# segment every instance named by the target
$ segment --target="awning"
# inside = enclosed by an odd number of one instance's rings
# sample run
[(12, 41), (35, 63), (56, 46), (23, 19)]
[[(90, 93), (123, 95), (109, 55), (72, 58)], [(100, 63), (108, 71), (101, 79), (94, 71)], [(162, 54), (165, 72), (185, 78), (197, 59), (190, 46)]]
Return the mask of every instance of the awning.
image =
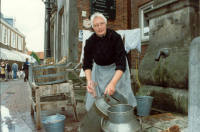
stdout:
[(0, 48), (0, 58), (4, 60), (10, 60), (22, 62), (25, 62), (25, 59), (28, 58), (29, 58), (29, 62), (32, 63), (33, 63), (37, 60), (34, 58), (33, 58), (30, 56), (26, 54), (25, 54), (15, 51), (2, 48)]
[(30, 56), (31, 55), (24, 54), (20, 52), (14, 51), (12, 50), (11, 52), (15, 54), (18, 54), (20, 57), (21, 55), (21, 57), (23, 61), (22, 62), (26, 61), (26, 58), (28, 58), (28, 61), (31, 63), (35, 63), (36, 59)]

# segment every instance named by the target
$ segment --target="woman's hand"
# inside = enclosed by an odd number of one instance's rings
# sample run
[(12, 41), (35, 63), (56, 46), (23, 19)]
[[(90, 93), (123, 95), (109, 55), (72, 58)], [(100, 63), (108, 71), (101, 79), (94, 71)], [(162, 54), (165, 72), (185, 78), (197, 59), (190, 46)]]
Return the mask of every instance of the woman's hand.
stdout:
[(108, 93), (109, 95), (113, 95), (115, 91), (115, 85), (114, 85), (110, 83), (110, 85), (109, 83), (105, 90), (104, 94)]
[(87, 85), (87, 89), (90, 94), (94, 93), (93, 92), (92, 85), (92, 81), (88, 81)]

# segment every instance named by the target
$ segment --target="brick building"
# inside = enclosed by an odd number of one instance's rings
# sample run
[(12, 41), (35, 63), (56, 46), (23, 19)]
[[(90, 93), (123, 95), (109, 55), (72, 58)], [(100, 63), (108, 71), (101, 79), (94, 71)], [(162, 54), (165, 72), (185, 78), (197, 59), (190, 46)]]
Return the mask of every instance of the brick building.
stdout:
[[(69, 62), (76, 62), (74, 63), (80, 62), (81, 55), (82, 49), (82, 41), (79, 41), (79, 30), (88, 30), (92, 31), (91, 27), (87, 28), (83, 25), (83, 21), (90, 18), (91, 0), (57, 0), (52, 7), (50, 24), (51, 24), (50, 30), (51, 34), (50, 41), (51, 52), (51, 56), (55, 58), (55, 62), (58, 62), (62, 57), (67, 56)], [(148, 21), (145, 19), (144, 12), (145, 11), (153, 7), (153, 0), (115, 0), (116, 14), (115, 19), (107, 19), (107, 27), (112, 29), (116, 31), (119, 30), (123, 30), (140, 28), (142, 45), (141, 48), (141, 53), (139, 53), (137, 49), (129, 51), (129, 55), (131, 63), (131, 72), (133, 75), (133, 80), (136, 80), (137, 76), (136, 75), (137, 72), (136, 67), (136, 60), (139, 59), (137, 63), (137, 69), (145, 53), (148, 46), (149, 35), (148, 32), (143, 32), (147, 29), (148, 31)], [(44, 56), (46, 59), (46, 51), (44, 51)], [(47, 45), (43, 48), (46, 49)], [(47, 32), (44, 34), (47, 35)], [(46, 36), (45, 39), (46, 42)]]
[[(152, 0), (116, 0), (116, 19), (107, 19), (108, 21), (107, 27), (112, 29), (116, 31), (117, 30), (125, 30), (130, 29), (141, 28), (141, 33), (144, 33), (142, 32), (143, 28), (142, 27), (148, 25), (143, 25), (143, 23), (147, 24), (143, 15), (143, 11), (144, 11), (153, 7), (153, 3)], [(79, 22), (78, 29), (79, 30), (91, 30), (91, 28), (86, 28), (83, 26), (83, 22), (85, 19), (89, 19), (90, 15), (90, 1), (88, 0), (77, 0), (78, 21)], [(131, 50), (130, 54), (129, 52), (131, 59), (131, 68), (134, 69), (136, 68), (136, 60), (139, 56), (139, 62), (141, 61), (144, 56), (145, 53), (148, 46), (148, 35), (145, 36), (141, 34), (142, 38), (141, 37), (142, 43), (141, 50), (142, 52), (140, 53), (139, 54), (137, 50)], [(78, 60), (80, 60), (81, 53), (82, 47), (82, 43), (83, 42), (79, 41), (78, 46)], [(82, 11), (86, 11), (86, 17), (83, 17), (82, 15)]]

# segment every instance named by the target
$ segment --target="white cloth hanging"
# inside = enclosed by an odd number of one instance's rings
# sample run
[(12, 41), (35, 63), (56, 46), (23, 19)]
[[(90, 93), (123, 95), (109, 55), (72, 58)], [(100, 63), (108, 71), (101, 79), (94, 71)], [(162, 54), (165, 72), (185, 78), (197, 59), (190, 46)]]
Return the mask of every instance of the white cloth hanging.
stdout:
[(124, 30), (117, 30), (116, 32), (121, 36), (122, 40), (123, 40), (123, 39), (125, 32)]
[[(89, 30), (83, 30), (83, 36), (82, 47), (82, 51), (80, 61), (81, 63), (84, 57), (84, 49), (86, 41), (94, 32), (90, 32)], [(79, 75), (81, 77), (85, 77), (85, 74), (82, 68), (81, 67), (81, 71)]]
[(136, 49), (141, 53), (141, 41), (140, 32), (140, 28), (136, 28), (138, 29), (129, 30), (125, 30), (125, 49), (127, 53), (131, 50)]

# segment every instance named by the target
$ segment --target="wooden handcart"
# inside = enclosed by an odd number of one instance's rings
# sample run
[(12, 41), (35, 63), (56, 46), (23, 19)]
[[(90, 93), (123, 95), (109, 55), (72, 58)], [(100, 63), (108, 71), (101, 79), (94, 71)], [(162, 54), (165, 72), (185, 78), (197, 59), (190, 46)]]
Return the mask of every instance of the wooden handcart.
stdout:
[[(74, 88), (73, 83), (71, 80), (67, 81), (65, 76), (64, 76), (62, 68), (59, 69), (58, 67), (63, 67), (61, 66), (56, 65), (57, 68), (52, 67), (52, 63), (49, 67), (53, 68), (53, 73), (52, 70), (46, 69), (48, 68), (48, 66), (42, 66), (44, 67), (38, 69), (39, 66), (35, 67), (29, 67), (29, 83), (31, 90), (31, 98), (30, 96), (31, 102), (31, 112), (32, 116), (36, 111), (36, 121), (37, 129), (41, 129), (41, 111), (44, 110), (48, 110), (52, 109), (61, 108), (69, 106), (72, 106), (73, 108), (74, 117), (75, 121), (79, 121), (78, 113), (77, 110), (76, 105), (77, 105), (74, 94)], [(47, 75), (43, 75), (43, 74), (47, 74), (49, 73), (53, 74), (51, 75), (53, 76), (48, 78)], [(72, 64), (71, 63), (69, 64), (64, 66), (65, 72), (67, 67)], [(59, 79), (55, 79), (55, 76), (58, 76)], [(63, 81), (63, 78), (65, 78), (65, 81)], [(82, 84), (80, 87), (83, 88)], [(36, 85), (38, 84), (43, 84), (41, 85)], [(35, 81), (36, 79), (37, 83)], [(84, 83), (84, 81), (81, 82)]]

